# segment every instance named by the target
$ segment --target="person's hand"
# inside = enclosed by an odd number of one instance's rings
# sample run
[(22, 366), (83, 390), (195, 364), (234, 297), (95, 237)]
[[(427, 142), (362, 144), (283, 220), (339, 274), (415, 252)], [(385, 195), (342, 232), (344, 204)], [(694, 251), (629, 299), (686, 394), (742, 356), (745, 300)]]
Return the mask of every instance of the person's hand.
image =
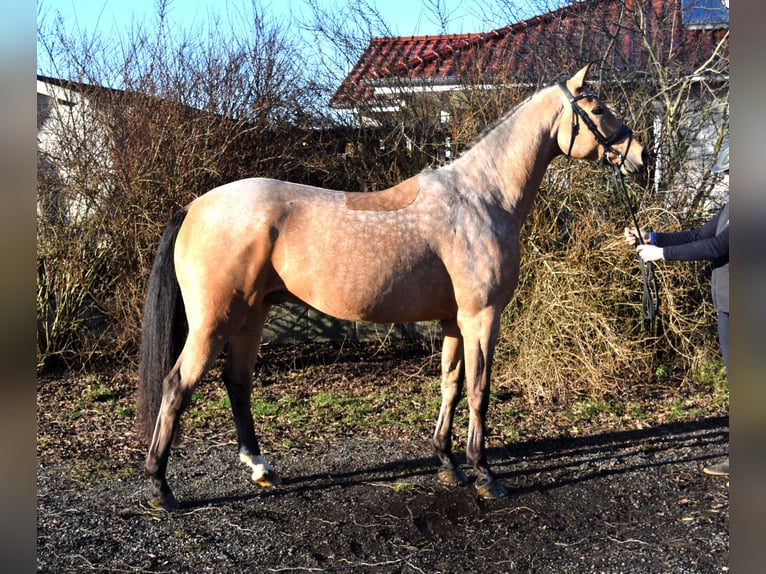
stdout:
[(635, 247), (638, 254), (644, 262), (655, 261), (664, 259), (663, 249), (662, 247), (646, 244), (642, 244)]
[[(626, 227), (624, 231), (625, 235), (625, 239), (629, 244), (634, 246), (639, 244), (638, 237), (638, 232), (636, 227)], [(650, 240), (650, 236), (649, 232), (642, 230), (641, 232), (641, 236), (644, 244), (648, 244)]]

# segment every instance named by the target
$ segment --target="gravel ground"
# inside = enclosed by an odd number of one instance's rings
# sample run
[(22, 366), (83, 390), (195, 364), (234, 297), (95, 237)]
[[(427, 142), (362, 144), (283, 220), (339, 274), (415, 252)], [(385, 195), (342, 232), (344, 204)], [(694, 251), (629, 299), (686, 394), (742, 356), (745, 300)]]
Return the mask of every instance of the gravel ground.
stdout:
[(271, 449), (267, 457), (284, 479), (282, 486), (264, 491), (249, 483), (249, 474), (237, 459), (233, 433), (227, 432), (206, 440), (189, 440), (172, 451), (169, 478), (182, 507), (172, 514), (149, 509), (145, 502), (150, 491), (139, 470), (140, 456), (117, 470), (90, 455), (88, 468), (106, 471), (83, 473), (83, 458), (38, 457), (38, 572), (328, 572), (435, 573), (439, 572), (632, 573), (717, 573), (729, 571), (729, 496), (727, 479), (702, 475), (701, 466), (724, 457), (728, 447), (728, 418), (712, 418), (642, 429), (545, 440), (523, 440), (488, 453), (510, 496), (498, 501), (478, 500), (470, 487), (448, 489), (437, 484), (434, 475), (436, 465), (426, 441), (397, 436), (325, 438), (282, 451)]
[[(729, 440), (727, 409), (682, 394), (689, 385), (664, 397), (649, 397), (644, 418), (598, 417), (572, 425), (570, 411), (530, 409), (490, 410), (488, 456), (510, 495), (498, 501), (478, 500), (471, 486), (449, 489), (437, 483), (429, 438), (438, 403), (421, 404), (411, 422), (385, 425), (385, 411), (361, 427), (346, 419), (309, 417), (299, 424), (286, 412), (258, 417), (265, 456), (283, 478), (282, 486), (264, 490), (251, 483), (249, 471), (239, 462), (231, 417), (220, 403), (221, 385), (215, 372), (199, 390), (213, 414), (204, 424), (189, 415), (185, 440), (171, 452), (168, 479), (182, 507), (173, 514), (148, 508), (149, 487), (141, 470), (145, 450), (133, 433), (134, 374), (121, 372), (40, 377), (37, 384), (37, 571), (55, 573), (114, 572), (282, 572), (437, 573), (477, 572), (653, 574), (720, 573), (729, 570), (729, 480), (703, 474), (700, 468), (727, 455)], [(438, 389), (439, 356), (420, 345), (317, 347), (263, 350), (257, 394), (269, 405), (287, 397), (312, 405), (316, 396), (353, 396), (385, 410), (403, 405), (371, 402), (385, 390), (404, 401), (414, 387)], [(689, 409), (683, 419), (657, 416), (669, 402)], [(460, 453), (465, 429), (456, 430), (455, 450)], [(516, 399), (504, 392), (496, 399), (506, 405)]]

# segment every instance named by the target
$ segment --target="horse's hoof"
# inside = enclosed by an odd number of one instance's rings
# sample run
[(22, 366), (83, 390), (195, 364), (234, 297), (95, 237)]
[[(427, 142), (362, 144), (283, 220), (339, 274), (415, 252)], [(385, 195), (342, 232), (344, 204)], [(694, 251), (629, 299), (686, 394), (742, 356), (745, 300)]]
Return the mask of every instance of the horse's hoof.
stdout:
[(241, 461), (247, 465), (252, 469), (251, 479), (257, 486), (264, 487), (278, 486), (282, 482), (280, 477), (261, 455), (252, 455), (247, 452), (240, 452), (239, 456)]
[(485, 484), (477, 485), (475, 487), (479, 496), (484, 499), (495, 499), (507, 497), (507, 491), (498, 480), (493, 480)]
[(150, 498), (147, 502), (150, 507), (154, 509), (170, 511), (175, 510), (180, 506), (172, 493), (168, 493), (164, 495), (157, 496)]
[(254, 483), (260, 487), (269, 487), (278, 486), (282, 483), (282, 479), (277, 473), (272, 470), (268, 470), (263, 474), (253, 473), (252, 479)]
[(461, 469), (457, 468), (444, 468), (437, 473), (437, 478), (441, 484), (452, 487), (455, 486), (461, 486), (468, 483), (468, 479)]

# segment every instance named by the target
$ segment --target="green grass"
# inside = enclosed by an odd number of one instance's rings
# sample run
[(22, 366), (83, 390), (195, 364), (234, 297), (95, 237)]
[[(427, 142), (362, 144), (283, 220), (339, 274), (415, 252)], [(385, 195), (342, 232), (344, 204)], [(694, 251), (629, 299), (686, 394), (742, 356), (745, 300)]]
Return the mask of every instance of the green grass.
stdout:
[(67, 466), (65, 477), (76, 484), (94, 484), (105, 479), (120, 478), (128, 478), (134, 476), (137, 470), (134, 461), (120, 461), (97, 459), (83, 459), (74, 464)]
[[(285, 448), (297, 448), (305, 442), (323, 436), (347, 436), (360, 433), (429, 439), (437, 418), (441, 399), (438, 369), (432, 367), (430, 373), (404, 374), (401, 380), (389, 380), (386, 385), (378, 385), (368, 379), (353, 380), (346, 376), (339, 377), (332, 365), (324, 366), (311, 365), (302, 371), (291, 368), (270, 372), (257, 381), (250, 401), (257, 433), (265, 440)], [(501, 381), (493, 386), (487, 420), (487, 439), (493, 444), (508, 444), (533, 438), (554, 438), (563, 434), (592, 434), (622, 428), (638, 428), (725, 413), (728, 403), (728, 385), (720, 367), (713, 362), (695, 375), (695, 383), (681, 378), (672, 371), (662, 370), (663, 385), (653, 387), (649, 394), (642, 385), (617, 387), (602, 396), (572, 395), (559, 397), (554, 401), (532, 401), (523, 390)], [(201, 386), (183, 419), (185, 428), (207, 430), (233, 430), (229, 399), (223, 386), (216, 380), (214, 384)], [(468, 425), (468, 409), (465, 391), (455, 414), (453, 433), (456, 448), (463, 448)], [(109, 398), (109, 393), (94, 387), (92, 396)], [(659, 373), (647, 373), (647, 381)]]
[(396, 494), (408, 494), (416, 490), (416, 488), (414, 484), (402, 481), (399, 481), (394, 484), (393, 489)]
[(593, 399), (586, 399), (577, 402), (572, 406), (571, 413), (572, 419), (578, 421), (590, 421), (603, 414), (609, 415), (614, 414), (614, 407), (608, 402), (603, 400)]
[(724, 363), (721, 357), (716, 355), (715, 357), (700, 361), (695, 365), (692, 371), (692, 375), (697, 382), (710, 388), (711, 395), (719, 406), (729, 405), (729, 385)]
[(135, 413), (135, 408), (132, 397), (124, 396), (111, 380), (106, 380), (98, 375), (90, 375), (87, 381), (87, 385), (81, 390), (79, 398), (72, 404), (73, 408), (65, 413), (65, 417), (69, 420), (76, 420), (87, 415), (88, 410), (95, 410), (107, 412), (120, 419), (131, 419)]
[[(278, 393), (273, 387), (268, 394), (257, 388), (251, 399), (251, 406), (258, 434), (264, 436), (286, 448), (297, 446), (305, 440), (324, 435), (345, 436), (361, 433), (400, 433), (429, 440), (441, 405), (437, 380), (414, 389), (390, 389), (373, 388), (349, 390), (344, 386), (333, 386), (312, 391), (295, 386)], [(729, 392), (711, 393), (704, 386), (691, 393), (668, 389), (664, 396), (621, 400), (617, 397), (606, 398), (584, 398), (552, 407), (532, 404), (521, 394), (491, 397), (487, 421), (487, 438), (494, 443), (508, 444), (536, 437), (554, 437), (563, 433), (594, 434), (606, 429), (631, 428), (689, 420), (724, 411)], [(187, 428), (213, 429), (218, 427), (228, 429), (233, 428), (228, 400), (219, 396), (196, 396), (184, 418)], [(466, 435), (468, 423), (467, 401), (464, 397), (456, 410), (453, 433), (459, 446)]]
[[(417, 380), (417, 384), (395, 382), (384, 387), (357, 384), (349, 385), (345, 381), (321, 382), (313, 387), (309, 384), (296, 384), (301, 372), (291, 371), (283, 374), (280, 382), (257, 385), (251, 396), (250, 404), (259, 434), (274, 434), (291, 446), (297, 436), (321, 433), (348, 434), (370, 430), (421, 427), (431, 428), (438, 414), (440, 395), (438, 379)], [(187, 428), (208, 428), (220, 423), (231, 424), (230, 403), (224, 389), (218, 385), (210, 385), (195, 393), (184, 419)], [(307, 379), (316, 379), (316, 373), (306, 372), (318, 368), (313, 366), (302, 373)], [(327, 367), (328, 372), (332, 374), (332, 367)]]

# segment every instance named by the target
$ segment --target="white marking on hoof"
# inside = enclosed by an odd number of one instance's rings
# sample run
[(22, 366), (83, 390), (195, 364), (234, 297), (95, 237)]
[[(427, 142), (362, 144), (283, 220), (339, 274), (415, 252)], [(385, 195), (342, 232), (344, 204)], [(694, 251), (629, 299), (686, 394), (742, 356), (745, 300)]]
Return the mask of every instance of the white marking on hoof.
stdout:
[(251, 479), (258, 484), (267, 474), (272, 473), (274, 469), (268, 463), (261, 455), (257, 455), (254, 457), (247, 453), (240, 452), (239, 455), (241, 461), (252, 469)]

